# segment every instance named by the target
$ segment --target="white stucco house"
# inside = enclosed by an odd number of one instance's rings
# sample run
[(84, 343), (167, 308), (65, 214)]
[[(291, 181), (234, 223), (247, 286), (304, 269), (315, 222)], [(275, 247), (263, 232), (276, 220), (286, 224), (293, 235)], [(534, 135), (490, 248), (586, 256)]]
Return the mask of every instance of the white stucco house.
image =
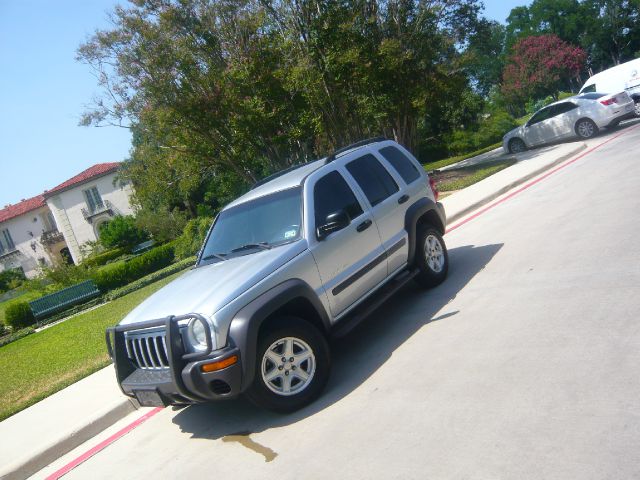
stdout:
[(120, 185), (116, 180), (119, 162), (97, 164), (42, 194), (13, 205), (8, 205), (0, 210), (0, 271), (16, 268), (21, 268), (29, 278), (37, 275), (40, 267), (64, 261), (72, 261), (77, 264), (81, 262), (83, 257), (82, 244), (98, 240), (100, 226), (116, 215), (128, 215), (133, 213), (130, 202), (132, 190), (130, 185)]

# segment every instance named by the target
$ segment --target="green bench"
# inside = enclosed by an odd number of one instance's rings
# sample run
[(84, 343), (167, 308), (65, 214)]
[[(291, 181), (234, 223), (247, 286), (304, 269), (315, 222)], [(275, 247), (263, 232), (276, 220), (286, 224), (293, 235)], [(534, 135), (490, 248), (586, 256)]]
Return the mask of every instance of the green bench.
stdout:
[(38, 320), (62, 311), (66, 309), (94, 298), (102, 294), (92, 280), (88, 280), (32, 301), (29, 304), (34, 315)]
[(153, 240), (148, 240), (137, 245), (132, 248), (131, 253), (135, 255), (139, 254), (148, 250), (155, 245), (155, 241)]

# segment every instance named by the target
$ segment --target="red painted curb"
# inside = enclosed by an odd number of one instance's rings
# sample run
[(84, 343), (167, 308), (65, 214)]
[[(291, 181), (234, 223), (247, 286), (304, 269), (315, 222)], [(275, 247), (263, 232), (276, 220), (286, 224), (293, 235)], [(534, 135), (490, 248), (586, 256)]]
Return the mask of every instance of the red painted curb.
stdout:
[(50, 475), (46, 477), (46, 480), (56, 480), (63, 476), (76, 467), (104, 449), (108, 446), (146, 421), (164, 409), (161, 407), (157, 407), (142, 416), (133, 422), (98, 444)]
[(525, 184), (501, 199), (482, 208), (472, 215), (448, 228), (445, 233), (449, 233), (476, 218), (482, 215), (488, 211), (503, 203), (531, 187), (544, 180), (555, 173), (579, 160), (608, 143), (633, 130), (640, 127), (640, 123), (625, 130), (577, 156), (569, 160), (532, 181)]

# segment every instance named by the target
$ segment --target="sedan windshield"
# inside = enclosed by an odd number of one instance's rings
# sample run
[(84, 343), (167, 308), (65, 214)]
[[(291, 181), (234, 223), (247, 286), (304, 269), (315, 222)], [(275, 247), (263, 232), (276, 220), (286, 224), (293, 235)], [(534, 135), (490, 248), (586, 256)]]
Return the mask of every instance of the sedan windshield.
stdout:
[(220, 213), (205, 246), (201, 261), (219, 261), (231, 256), (248, 254), (300, 239), (302, 218), (301, 187), (296, 187), (243, 203)]

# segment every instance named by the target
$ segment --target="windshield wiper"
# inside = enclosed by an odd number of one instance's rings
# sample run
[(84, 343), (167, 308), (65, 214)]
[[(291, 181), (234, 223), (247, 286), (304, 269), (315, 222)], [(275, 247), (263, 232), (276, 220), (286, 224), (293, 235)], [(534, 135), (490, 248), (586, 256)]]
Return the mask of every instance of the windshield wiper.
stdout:
[(221, 261), (227, 260), (223, 257), (227, 254), (217, 253), (212, 253), (202, 258), (201, 261), (205, 261), (213, 259), (217, 259)]
[(253, 249), (258, 248), (265, 250), (268, 250), (272, 248), (267, 242), (262, 242), (258, 243), (252, 243), (246, 244), (236, 248), (232, 249), (230, 253), (233, 253), (245, 250)]

